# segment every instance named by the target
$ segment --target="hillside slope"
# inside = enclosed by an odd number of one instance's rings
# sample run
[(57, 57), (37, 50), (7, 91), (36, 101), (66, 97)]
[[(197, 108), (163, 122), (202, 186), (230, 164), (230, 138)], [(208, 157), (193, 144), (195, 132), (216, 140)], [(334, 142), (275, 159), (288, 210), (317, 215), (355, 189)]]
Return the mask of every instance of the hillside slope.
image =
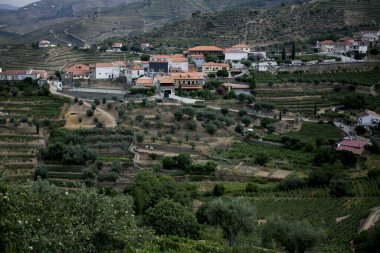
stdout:
[(153, 37), (159, 40), (172, 41), (172, 44), (181, 39), (188, 40), (190, 44), (197, 44), (197, 41), (208, 41), (223, 46), (227, 46), (240, 40), (257, 46), (261, 46), (292, 40), (300, 40), (309, 38), (311, 36), (328, 36), (332, 33), (340, 36), (352, 31), (374, 27), (378, 27), (380, 23), (380, 2), (376, 0), (360, 1), (362, 0), (332, 0), (309, 3), (305, 3), (301, 5), (291, 5), (262, 10), (245, 8), (226, 10), (218, 12), (194, 15), (190, 19), (166, 25), (160, 29), (156, 29), (152, 32), (140, 36), (139, 39), (146, 41), (151, 41)]
[[(84, 0), (79, 2), (74, 0), (43, 0), (37, 3), (29, 5), (22, 9), (8, 13), (0, 17), (0, 30), (13, 33), (20, 35), (25, 35), (19, 39), (24, 42), (46, 38), (59, 42), (59, 40), (66, 41), (71, 36), (76, 37), (84, 42), (91, 43), (99, 42), (109, 37), (120, 36), (124, 37), (139, 34), (150, 30), (155, 27), (160, 27), (168, 22), (178, 20), (189, 17), (193, 13), (197, 11), (208, 12), (246, 6), (261, 7), (269, 7), (285, 3), (294, 2), (297, 0), (237, 0), (233, 1), (225, 0), (185, 0), (181, 1), (173, 0), (114, 0), (110, 1), (102, 0)], [(53, 29), (55, 36), (51, 32)]]

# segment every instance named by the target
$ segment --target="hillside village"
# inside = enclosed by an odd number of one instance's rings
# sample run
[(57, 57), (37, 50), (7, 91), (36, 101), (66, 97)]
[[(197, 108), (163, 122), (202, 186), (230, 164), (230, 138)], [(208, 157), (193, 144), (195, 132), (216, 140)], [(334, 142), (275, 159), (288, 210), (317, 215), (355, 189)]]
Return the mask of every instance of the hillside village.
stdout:
[[(135, 37), (121, 36), (116, 28), (141, 30), (142, 23), (126, 24), (130, 17), (116, 21), (108, 17), (114, 13), (119, 19), (126, 12), (142, 20), (146, 10), (159, 9), (162, 16), (153, 16), (147, 23), (163, 22), (165, 15), (180, 17), (178, 1), (128, 1), (128, 5), (122, 2), (117, 8), (102, 12), (100, 7), (79, 18), (61, 33), (51, 29), (48, 36), (42, 31), (38, 41), (22, 45), (0, 45), (0, 119), (0, 217), (0, 252), (21, 252), (236, 253), (379, 253), (380, 217), (380, 31), (378, 25), (348, 26), (307, 37), (281, 37), (276, 29), (298, 29), (286, 27), (288, 21), (274, 25), (272, 37), (260, 34), (260, 41), (283, 40), (269, 45), (258, 45), (249, 30), (258, 26), (270, 27), (268, 20), (248, 21), (246, 31), (232, 39), (222, 31), (208, 40), (193, 40), (178, 36), (178, 44), (159, 36), (149, 38), (151, 31), (145, 31)], [(307, 5), (307, 17), (318, 18), (320, 11), (332, 17), (340, 12), (340, 8), (320, 9), (325, 2), (302, 2), (287, 6), (287, 1), (257, 1), (255, 5), (279, 4), (268, 11), (245, 8), (246, 1), (242, 0), (235, 11), (247, 12), (250, 17), (278, 11), (300, 12)], [(209, 29), (222, 29), (211, 17), (216, 13), (186, 10), (192, 18), (155, 29), (153, 34), (180, 24), (172, 33), (181, 34), (180, 28), (204, 18)], [(70, 30), (89, 32), (83, 26), (107, 21), (113, 24), (94, 33), (105, 41), (71, 43), (82, 39), (70, 37)], [(207, 8), (227, 6), (227, 0), (205, 1)], [(345, 22), (357, 22), (357, 16), (345, 11), (344, 16), (354, 16)], [(196, 8), (206, 8), (201, 1), (194, 1)], [(364, 6), (366, 1), (354, 1), (354, 6)], [(117, 4), (101, 0), (99, 6)], [(40, 6), (38, 1), (31, 8), (35, 11)], [(221, 17), (228, 18), (228, 7)]]

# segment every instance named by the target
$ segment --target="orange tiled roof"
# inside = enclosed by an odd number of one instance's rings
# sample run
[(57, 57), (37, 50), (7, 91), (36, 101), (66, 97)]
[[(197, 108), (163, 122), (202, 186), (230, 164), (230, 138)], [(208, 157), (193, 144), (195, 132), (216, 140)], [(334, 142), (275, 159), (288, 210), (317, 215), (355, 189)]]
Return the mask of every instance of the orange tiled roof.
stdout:
[(113, 43), (112, 48), (120, 48), (124, 45), (121, 43), (116, 42), (117, 43)]
[(204, 63), (202, 66), (217, 67), (223, 67), (228, 68), (229, 66), (229, 64), (225, 63), (219, 63), (211, 62), (207, 62), (208, 63)]
[(103, 67), (114, 67), (114, 64), (110, 63), (96, 63), (96, 68)]
[(203, 74), (199, 72), (187, 72), (185, 73), (171, 73), (170, 76), (175, 80), (186, 80), (199, 79), (203, 80)]
[(220, 48), (215, 46), (196, 46), (198, 47), (194, 47), (187, 50), (191, 52), (192, 51), (222, 51), (224, 50)]
[(73, 65), (65, 70), (71, 72), (78, 71), (87, 71), (89, 70), (89, 66), (88, 66), (84, 64), (77, 64)]
[(136, 65), (131, 69), (134, 70), (143, 70), (142, 66), (140, 65)]
[(26, 74), (26, 70), (4, 70), (4, 71), (0, 73), (0, 75), (24, 75)]
[(167, 83), (171, 84), (175, 82), (174, 81), (173, 78), (172, 78), (168, 76), (163, 76), (159, 78), (160, 85), (161, 84), (169, 84)]
[(225, 53), (247, 53), (239, 48), (227, 48), (226, 50), (225, 48)]
[(331, 40), (326, 40), (321, 42), (318, 44), (325, 45), (335, 45), (335, 42)]
[(154, 83), (153, 82), (151, 78), (147, 77), (140, 77), (142, 78), (138, 78), (136, 81), (136, 84), (150, 85)]

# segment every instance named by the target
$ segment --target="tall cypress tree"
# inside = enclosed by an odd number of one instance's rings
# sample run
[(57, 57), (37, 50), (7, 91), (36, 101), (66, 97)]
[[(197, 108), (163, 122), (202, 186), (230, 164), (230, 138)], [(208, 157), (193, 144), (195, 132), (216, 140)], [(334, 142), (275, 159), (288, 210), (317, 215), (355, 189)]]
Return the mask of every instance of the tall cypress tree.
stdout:
[(295, 42), (293, 42), (292, 45), (292, 55), (291, 56), (292, 60), (295, 60), (296, 54)]
[(286, 59), (286, 53), (285, 46), (283, 46), (282, 53), (282, 60), (285, 61)]

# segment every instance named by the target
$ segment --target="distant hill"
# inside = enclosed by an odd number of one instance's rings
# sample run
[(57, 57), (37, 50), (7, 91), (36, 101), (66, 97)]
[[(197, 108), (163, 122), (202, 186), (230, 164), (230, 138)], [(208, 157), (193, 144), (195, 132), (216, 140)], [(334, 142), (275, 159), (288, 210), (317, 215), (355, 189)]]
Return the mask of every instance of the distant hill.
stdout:
[(0, 4), (0, 10), (17, 10), (18, 8), (18, 7), (7, 4)]
[(329, 1), (316, 1), (299, 5), (289, 5), (266, 9), (260, 9), (244, 8), (232, 9), (211, 13), (206, 13), (193, 15), (189, 19), (169, 24), (148, 33), (139, 36), (138, 39), (142, 41), (169, 41), (173, 47), (182, 41), (192, 44), (207, 43), (215, 43), (221, 46), (227, 46), (240, 41), (245, 42), (257, 46), (263, 46), (280, 42), (309, 39), (312, 36), (317, 36), (321, 38), (328, 36), (343, 36), (348, 34), (353, 31), (364, 29), (379, 28), (380, 24), (380, 2), (377, 0), (331, 0)]
[(284, 3), (299, 2), (299, 0), (183, 0), (85, 0), (79, 1), (75, 0), (42, 0), (38, 2), (0, 16), (0, 30), (21, 35), (20, 41), (25, 42), (42, 38), (65, 41), (77, 38), (84, 42), (94, 43), (102, 41), (107, 38), (117, 36), (123, 37), (132, 36), (151, 30), (152, 28), (159, 27), (169, 22), (189, 17), (193, 13), (199, 11), (204, 13), (232, 8), (243, 7), (251, 7), (260, 8), (276, 6)]

